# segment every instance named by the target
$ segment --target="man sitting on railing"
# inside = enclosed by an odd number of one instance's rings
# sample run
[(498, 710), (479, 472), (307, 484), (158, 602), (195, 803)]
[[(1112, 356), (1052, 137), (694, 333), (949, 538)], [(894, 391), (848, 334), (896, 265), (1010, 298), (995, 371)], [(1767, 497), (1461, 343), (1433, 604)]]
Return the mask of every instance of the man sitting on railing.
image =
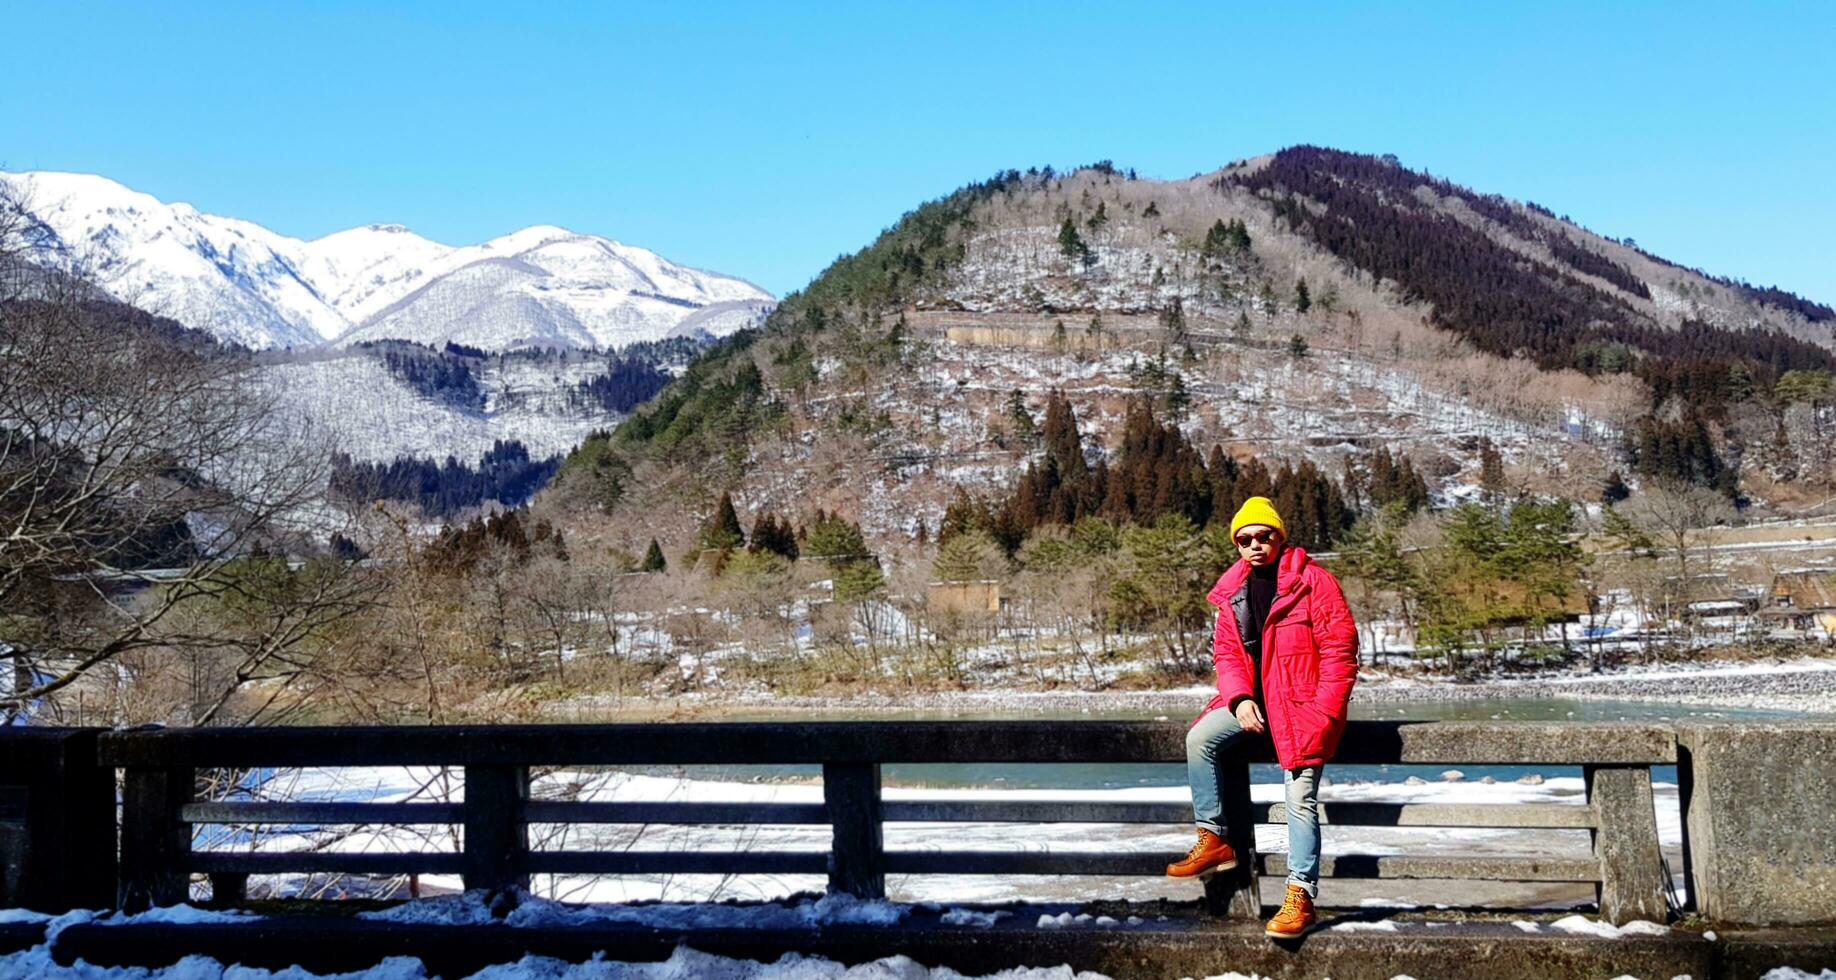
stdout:
[(1333, 756), (1346, 722), (1348, 701), (1357, 671), (1357, 630), (1336, 578), (1297, 547), (1285, 547), (1285, 524), (1267, 497), (1251, 497), (1232, 518), (1231, 534), (1241, 556), (1208, 592), (1207, 599), (1220, 609), (1213, 638), (1218, 690), (1189, 730), (1186, 745), (1198, 841), (1184, 859), (1168, 866), (1167, 874), (1178, 877), (1205, 876), (1237, 867), (1238, 858), (1224, 838), (1218, 759), (1237, 738), (1268, 733), (1284, 773), (1287, 824), (1289, 831), (1288, 881), (1283, 907), (1265, 926), (1271, 936), (1298, 936), (1314, 924), (1320, 853), (1317, 789), (1322, 766)]

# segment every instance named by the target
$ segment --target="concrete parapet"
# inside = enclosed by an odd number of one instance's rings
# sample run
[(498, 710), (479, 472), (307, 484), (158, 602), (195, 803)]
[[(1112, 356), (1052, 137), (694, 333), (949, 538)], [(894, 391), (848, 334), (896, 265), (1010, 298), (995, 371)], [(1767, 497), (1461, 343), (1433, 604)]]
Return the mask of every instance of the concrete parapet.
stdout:
[(1677, 726), (1689, 876), (1699, 913), (1712, 921), (1761, 925), (1786, 925), (1836, 922), (1836, 723), (1740, 721), (1686, 723)]
[[(600, 954), (612, 961), (655, 961), (668, 958), (679, 943), (713, 954), (771, 962), (790, 951), (856, 964), (898, 954), (974, 976), (1022, 966), (1051, 967), (1063, 964), (1121, 980), (1207, 976), (1233, 971), (1276, 978), (1484, 977), (1499, 980), (1617, 976), (1710, 978), (1716, 976), (1716, 945), (1697, 933), (1673, 929), (1651, 934), (1607, 935), (1552, 930), (1545, 925), (1529, 932), (1509, 922), (1393, 920), (1357, 916), (1356, 927), (1319, 930), (1297, 941), (1271, 942), (1257, 922), (1222, 922), (1188, 911), (1137, 925), (1041, 927), (1039, 918), (1058, 909), (1022, 906), (992, 928), (942, 925), (934, 912), (914, 915), (897, 926), (834, 925), (807, 929), (699, 929), (691, 932), (618, 924), (558, 927), (457, 926), (331, 920), (321, 917), (178, 926), (81, 924), (65, 929), (52, 953), (59, 962), (159, 966), (199, 952), (225, 962), (279, 969), (296, 964), (319, 973), (362, 969), (392, 955), (419, 955), (430, 972), (456, 977), (532, 954), (579, 962)], [(1747, 952), (1763, 961), (1766, 947), (1759, 944)]]

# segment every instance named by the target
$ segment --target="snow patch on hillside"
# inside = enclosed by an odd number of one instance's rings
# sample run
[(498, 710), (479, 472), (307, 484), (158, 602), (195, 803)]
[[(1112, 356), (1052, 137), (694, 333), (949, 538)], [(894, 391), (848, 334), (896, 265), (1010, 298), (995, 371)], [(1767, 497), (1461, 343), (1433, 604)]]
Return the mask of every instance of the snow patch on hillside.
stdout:
[(258, 382), (269, 387), (282, 406), (315, 420), (332, 433), (333, 447), (360, 461), (389, 461), (400, 455), (443, 459), (449, 455), (473, 464), (498, 440), (520, 440), (535, 458), (566, 453), (597, 429), (614, 427), (622, 416), (615, 412), (574, 410), (565, 403), (565, 392), (577, 383), (605, 370), (603, 364), (587, 360), (558, 366), (510, 361), (499, 369), (483, 369), (479, 380), (486, 393), (486, 407), (480, 412), (420, 396), (369, 355), (355, 353), (328, 359), (266, 365), (258, 369)]

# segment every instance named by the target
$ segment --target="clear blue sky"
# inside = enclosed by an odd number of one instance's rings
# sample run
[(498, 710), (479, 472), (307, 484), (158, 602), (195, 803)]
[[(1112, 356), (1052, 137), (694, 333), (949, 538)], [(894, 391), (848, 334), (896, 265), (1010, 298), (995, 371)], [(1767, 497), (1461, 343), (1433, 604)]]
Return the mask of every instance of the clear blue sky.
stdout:
[(779, 294), (800, 287), (838, 253), (854, 250), (916, 203), (1007, 167), (1113, 160), (1146, 176), (1187, 177), (1235, 159), (1301, 142), (1400, 155), (1404, 163), (1477, 188), (1530, 199), (1679, 262), (1836, 301), (1836, 70), (1836, 4), (1320, 4), (999, 4), (397, 4), (386, 14), (361, 4), (21, 4), (9, 9), (0, 114), (0, 168), (94, 171), (156, 195), (308, 238), (366, 222), (398, 222), (453, 245), (478, 241), (533, 223), (554, 223), (652, 248), (673, 260), (744, 276)]

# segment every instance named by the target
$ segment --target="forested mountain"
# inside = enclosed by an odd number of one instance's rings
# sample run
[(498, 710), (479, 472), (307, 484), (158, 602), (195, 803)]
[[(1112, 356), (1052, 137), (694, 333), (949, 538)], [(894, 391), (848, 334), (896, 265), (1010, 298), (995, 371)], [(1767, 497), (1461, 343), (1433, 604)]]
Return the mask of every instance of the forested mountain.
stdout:
[(1493, 355), (1530, 357), (1543, 369), (1569, 368), (1591, 373), (1632, 371), (1646, 381), (1658, 403), (1673, 395), (1718, 413), (1733, 394), (1733, 378), (1769, 387), (1788, 370), (1831, 370), (1836, 310), (1778, 290), (1714, 279), (1712, 287), (1726, 291), (1721, 303), (1681, 303), (1699, 285), (1680, 276), (1681, 268), (1620, 243), (1580, 244), (1582, 234), (1540, 207), (1482, 195), (1377, 158), (1301, 146), (1278, 154), (1259, 167), (1219, 176), (1218, 182), (1248, 189), (1270, 204), (1277, 228), (1303, 237), (1367, 275), (1397, 284), (1403, 302), (1428, 305), (1432, 322)]
[(399, 457), (386, 463), (362, 463), (343, 453), (334, 455), (330, 491), (334, 499), (347, 505), (362, 506), (379, 499), (415, 504), (427, 515), (445, 516), (489, 504), (516, 506), (526, 502), (553, 474), (561, 462), (558, 456), (534, 460), (522, 443), (499, 441), (474, 464), (448, 456), (442, 464), (425, 458)]
[[(1830, 443), (1836, 314), (1815, 300), (1700, 273), (1586, 229), (1541, 206), (1476, 192), (1380, 157), (1298, 146), (1181, 181), (1148, 180), (1106, 162), (1062, 172), (1049, 167), (1007, 171), (915, 208), (859, 252), (840, 258), (762, 324), (718, 342), (634, 416), (573, 452), (549, 501), (574, 511), (583, 529), (636, 552), (660, 529), (686, 543), (724, 490), (750, 515), (818, 506), (857, 516), (871, 541), (896, 544), (937, 534), (961, 491), (988, 521), (1046, 521), (1065, 508), (1142, 519), (1153, 515), (1136, 500), (1187, 500), (1177, 508), (1202, 524), (1228, 502), (1241, 472), (1317, 474), (1349, 511), (1378, 503), (1373, 494), (1447, 503), (1497, 488), (1592, 497), (1605, 484), (1664, 477), (1711, 485), (1738, 502), (1789, 502), (1836, 483)], [(1079, 488), (1041, 440), (1048, 415), (1069, 413), (1080, 431), (1084, 470), (1134, 489)]]

